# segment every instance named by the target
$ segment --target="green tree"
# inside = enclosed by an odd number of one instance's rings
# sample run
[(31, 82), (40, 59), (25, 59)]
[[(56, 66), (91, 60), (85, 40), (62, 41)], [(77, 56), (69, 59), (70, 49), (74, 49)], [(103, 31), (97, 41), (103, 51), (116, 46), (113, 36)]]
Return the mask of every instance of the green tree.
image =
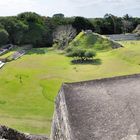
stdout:
[(26, 13), (22, 13), (18, 15), (18, 19), (22, 21), (28, 25), (28, 31), (27, 29), (26, 34), (24, 34), (23, 38), (22, 43), (27, 44), (32, 44), (37, 47), (41, 47), (40, 46), (42, 42), (43, 36), (46, 31), (45, 25), (45, 21), (44, 18), (37, 14), (32, 12), (24, 12)]
[(72, 25), (73, 25), (73, 26), (77, 31), (77, 33), (81, 32), (82, 30), (86, 30), (90, 29), (90, 30), (94, 31), (94, 27), (92, 23), (87, 19), (83, 17), (76, 17)]
[(27, 24), (30, 23), (37, 23), (43, 25), (44, 23), (43, 17), (42, 17), (38, 14), (34, 12), (26, 12), (18, 14), (17, 18), (22, 21), (26, 22)]
[(22, 40), (23, 34), (24, 36), (25, 31), (27, 31), (28, 27), (28, 25), (27, 25), (21, 21), (19, 20), (15, 17), (3, 17), (5, 18), (0, 18), (0, 22), (1, 24), (6, 30), (9, 34), (9, 39), (10, 43), (16, 44), (20, 44)]
[(0, 46), (3, 45), (5, 45), (8, 41), (9, 34), (8, 33), (5, 29), (0, 28)]
[(55, 25), (53, 23), (52, 18), (48, 17), (43, 17), (44, 19), (45, 24), (44, 22), (45, 26), (44, 24), (45, 28), (45, 32), (43, 34), (42, 38), (42, 42), (41, 46), (49, 46), (49, 47), (53, 45), (53, 33), (55, 29)]

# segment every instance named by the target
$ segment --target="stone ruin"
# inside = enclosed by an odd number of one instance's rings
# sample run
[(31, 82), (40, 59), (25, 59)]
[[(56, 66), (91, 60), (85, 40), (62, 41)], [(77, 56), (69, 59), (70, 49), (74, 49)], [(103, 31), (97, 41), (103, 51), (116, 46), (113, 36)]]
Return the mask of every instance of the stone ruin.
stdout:
[(51, 136), (51, 140), (140, 140), (140, 75), (132, 75), (130, 76), (125, 76), (110, 78), (74, 83), (69, 83), (63, 84), (56, 100), (56, 106), (53, 120)]
[(5, 126), (0, 126), (0, 140), (48, 140), (50, 139), (46, 136), (41, 135), (37, 135), (25, 134), (17, 131), (13, 129), (9, 128)]

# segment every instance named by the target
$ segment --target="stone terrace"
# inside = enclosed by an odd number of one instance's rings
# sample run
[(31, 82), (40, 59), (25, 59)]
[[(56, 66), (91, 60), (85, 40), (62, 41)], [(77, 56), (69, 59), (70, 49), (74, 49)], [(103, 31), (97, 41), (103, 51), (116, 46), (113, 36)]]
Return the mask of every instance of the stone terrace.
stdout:
[(63, 84), (56, 101), (56, 108), (52, 128), (51, 140), (139, 140), (140, 130), (140, 75), (133, 75), (131, 76), (126, 76), (110, 78), (81, 82), (77, 83)]

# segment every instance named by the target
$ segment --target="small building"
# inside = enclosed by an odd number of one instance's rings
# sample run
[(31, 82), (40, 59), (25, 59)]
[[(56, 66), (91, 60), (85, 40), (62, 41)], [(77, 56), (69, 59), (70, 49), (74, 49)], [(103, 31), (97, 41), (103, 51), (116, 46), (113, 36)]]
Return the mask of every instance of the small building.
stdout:
[(95, 80), (75, 83), (67, 83), (63, 84), (56, 100), (56, 106), (53, 120), (51, 136), (51, 140), (139, 140), (140, 138), (140, 75), (133, 75), (129, 76), (125, 76)]

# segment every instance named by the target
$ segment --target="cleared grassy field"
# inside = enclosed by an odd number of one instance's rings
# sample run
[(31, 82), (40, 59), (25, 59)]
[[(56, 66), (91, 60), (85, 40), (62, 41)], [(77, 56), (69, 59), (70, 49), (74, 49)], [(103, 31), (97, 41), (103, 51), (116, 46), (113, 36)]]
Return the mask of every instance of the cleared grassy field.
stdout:
[(126, 47), (115, 50), (104, 52), (97, 53), (96, 64), (83, 64), (74, 65), (70, 63), (71, 58), (66, 57), (59, 52), (47, 49), (34, 49), (24, 56), (18, 60), (7, 63), (0, 71), (0, 124), (2, 124), (15, 128), (24, 132), (46, 134), (50, 134), (51, 123), (54, 107), (54, 99), (57, 94), (60, 87), (63, 82), (71, 82), (85, 80), (122, 75), (132, 74), (136, 73), (140, 73), (140, 41), (133, 41), (129, 42), (120, 42)]

